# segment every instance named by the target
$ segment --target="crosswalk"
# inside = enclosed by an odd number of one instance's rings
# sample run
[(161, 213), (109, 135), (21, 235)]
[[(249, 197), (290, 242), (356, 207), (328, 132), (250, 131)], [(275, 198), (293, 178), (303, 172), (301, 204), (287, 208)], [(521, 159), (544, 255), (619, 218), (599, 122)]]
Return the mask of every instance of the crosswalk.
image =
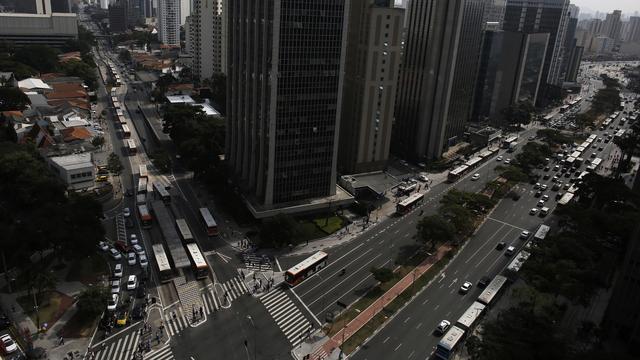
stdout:
[(146, 354), (144, 357), (144, 360), (171, 360), (175, 359), (170, 346), (165, 347)]
[(177, 307), (173, 309), (165, 311), (165, 327), (169, 335), (172, 336), (176, 335), (185, 329), (189, 327), (189, 320), (183, 311), (182, 307)]
[(270, 271), (273, 269), (270, 261), (268, 257), (264, 255), (260, 256), (250, 252), (246, 252), (242, 254), (243, 261), (246, 269), (252, 271)]
[(281, 288), (277, 288), (272, 291), (259, 298), (267, 310), (293, 347), (297, 346), (311, 331), (312, 325), (304, 316), (293, 302)]
[(108, 345), (98, 347), (98, 350), (94, 350), (96, 355), (94, 360), (130, 360), (136, 352), (138, 342), (140, 336), (140, 332), (136, 330), (137, 331), (130, 331), (126, 336), (122, 336)]
[(224, 290), (227, 295), (229, 302), (231, 302), (237, 298), (248, 292), (248, 289), (245, 284), (243, 280), (242, 281), (239, 277), (235, 277), (221, 284)]

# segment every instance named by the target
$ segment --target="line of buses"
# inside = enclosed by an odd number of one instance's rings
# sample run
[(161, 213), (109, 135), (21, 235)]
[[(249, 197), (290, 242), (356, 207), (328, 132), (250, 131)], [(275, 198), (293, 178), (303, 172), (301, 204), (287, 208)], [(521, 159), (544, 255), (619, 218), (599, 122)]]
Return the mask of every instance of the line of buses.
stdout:
[[(447, 180), (449, 183), (453, 183), (471, 171), (497, 154), (498, 149), (491, 150), (486, 150), (474, 157), (465, 162), (466, 163), (455, 168), (448, 173)], [(517, 141), (517, 137), (516, 136), (514, 141)], [(504, 141), (511, 140), (510, 138)], [(511, 144), (513, 140), (508, 143)]]
[(481, 319), (495, 303), (498, 297), (507, 286), (509, 281), (513, 281), (524, 264), (531, 254), (529, 250), (536, 242), (544, 241), (550, 229), (547, 225), (541, 224), (538, 227), (532, 239), (525, 244), (525, 249), (521, 250), (508, 265), (501, 274), (495, 276), (483, 290), (476, 300), (463, 314), (457, 321), (443, 336), (437, 345), (434, 354), (436, 358), (447, 360), (453, 357), (454, 352), (464, 343), (467, 336), (472, 333), (473, 329)]
[(118, 100), (116, 90), (117, 92), (117, 88), (111, 88), (111, 101), (116, 113), (114, 118), (114, 122), (120, 124), (121, 127), (123, 140), (129, 154), (134, 156), (137, 152), (137, 146), (135, 140), (130, 138), (131, 134), (131, 130), (124, 114), (124, 110), (122, 109), (121, 104)]

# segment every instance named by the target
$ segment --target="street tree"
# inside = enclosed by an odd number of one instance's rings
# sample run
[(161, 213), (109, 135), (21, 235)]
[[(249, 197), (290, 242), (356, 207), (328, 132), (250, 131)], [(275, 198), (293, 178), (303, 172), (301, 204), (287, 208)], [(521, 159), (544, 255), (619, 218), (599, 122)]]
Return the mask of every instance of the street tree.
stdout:
[(107, 300), (109, 293), (106, 288), (99, 286), (90, 286), (79, 295), (77, 306), (80, 313), (88, 318), (92, 318), (101, 314), (104, 310), (107, 304)]
[(54, 71), (58, 64), (58, 51), (53, 48), (53, 47), (45, 45), (29, 45), (18, 49), (13, 56), (14, 60), (29, 66), (41, 72), (49, 72)]
[(520, 101), (515, 103), (504, 109), (503, 114), (508, 123), (512, 126), (517, 127), (521, 125), (528, 125), (532, 120), (535, 112), (535, 108), (530, 101)]
[(105, 142), (105, 138), (102, 136), (95, 136), (91, 141), (91, 143), (92, 145), (101, 149), (103, 146)]
[(111, 153), (108, 157), (107, 167), (109, 171), (117, 175), (118, 174), (123, 170), (123, 166), (119, 157), (115, 153)]
[(430, 215), (432, 216), (427, 216), (420, 220), (417, 225), (417, 240), (429, 246), (430, 250), (434, 249), (438, 244), (449, 242), (454, 240), (455, 232), (453, 225), (440, 215)]
[(0, 111), (7, 111), (16, 110), (21, 111), (25, 109), (30, 103), (29, 98), (21, 91), (17, 88), (11, 87), (0, 87)]
[(394, 278), (394, 273), (391, 269), (384, 267), (379, 268), (373, 267), (370, 270), (370, 271), (376, 280), (382, 283), (388, 282)]
[(264, 221), (260, 229), (260, 241), (262, 246), (269, 247), (280, 248), (288, 246), (289, 244), (296, 245), (299, 241), (298, 223), (290, 215), (282, 214), (282, 213)]

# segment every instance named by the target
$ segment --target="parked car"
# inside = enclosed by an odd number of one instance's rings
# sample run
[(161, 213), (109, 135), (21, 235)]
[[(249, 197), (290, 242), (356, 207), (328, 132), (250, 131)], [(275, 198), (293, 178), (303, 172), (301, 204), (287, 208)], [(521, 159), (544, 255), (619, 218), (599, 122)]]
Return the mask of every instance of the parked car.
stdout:
[(131, 246), (130, 246), (123, 241), (119, 240), (117, 240), (114, 244), (115, 248), (119, 250), (121, 252), (126, 253), (130, 251), (131, 251)]
[(131, 216), (131, 212), (129, 208), (128, 207), (124, 207), (126, 208), (123, 208), (123, 216), (125, 217), (129, 217)]
[(122, 257), (119, 251), (114, 248), (109, 248), (110, 254), (114, 260), (120, 260)]
[(129, 252), (127, 256), (128, 263), (131, 267), (132, 266), (136, 264), (136, 254), (133, 252)]
[(117, 307), (119, 299), (119, 295), (117, 294), (111, 294), (111, 298), (109, 300), (107, 304), (107, 310), (112, 311), (114, 311)]
[(127, 284), (127, 290), (135, 290), (138, 284), (137, 278), (136, 275), (131, 275), (128, 277)]
[(123, 268), (122, 264), (119, 263), (115, 265), (113, 273), (113, 276), (121, 278), (123, 275)]
[(496, 250), (501, 250), (505, 248), (506, 247), (506, 243), (503, 241), (499, 242), (496, 246)]
[(538, 209), (536, 208), (532, 208), (531, 210), (530, 208), (529, 214), (532, 215), (536, 215), (538, 211)]
[(132, 250), (138, 255), (143, 255), (145, 254), (144, 247), (143, 249), (140, 245), (136, 244), (137, 245), (133, 245)]
[(120, 281), (118, 278), (114, 278), (118, 280), (112, 280), (111, 283), (110, 290), (111, 288), (111, 293), (113, 293), (118, 294), (120, 291)]
[(525, 240), (529, 238), (530, 234), (530, 232), (526, 230), (523, 230), (520, 235), (520, 239), (521, 239)]
[(483, 276), (479, 281), (477, 286), (482, 289), (486, 288), (491, 281), (492, 279), (488, 276)]
[(148, 265), (148, 260), (145, 254), (141, 254), (143, 255), (139, 255), (139, 263), (141, 267), (141, 268), (145, 269)]
[(515, 251), (515, 247), (513, 246), (509, 246), (505, 252), (505, 256), (511, 256), (513, 255)]
[(98, 244), (98, 248), (103, 251), (108, 251), (110, 246), (104, 241), (100, 241)]
[(129, 243), (130, 245), (134, 245), (138, 244), (138, 240), (137, 235), (132, 233), (131, 235), (130, 233)]

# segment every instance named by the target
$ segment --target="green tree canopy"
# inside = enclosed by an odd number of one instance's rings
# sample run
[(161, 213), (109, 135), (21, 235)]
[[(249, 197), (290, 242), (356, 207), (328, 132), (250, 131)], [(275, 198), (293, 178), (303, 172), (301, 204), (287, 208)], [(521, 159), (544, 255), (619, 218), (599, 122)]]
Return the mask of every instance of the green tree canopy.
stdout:
[(509, 124), (515, 126), (526, 125), (530, 123), (532, 119), (535, 112), (535, 108), (530, 101), (520, 101), (515, 103), (504, 109), (503, 114), (505, 118)]
[(107, 304), (107, 300), (109, 293), (106, 288), (99, 286), (90, 286), (79, 295), (77, 306), (80, 313), (88, 318), (93, 318), (101, 314), (105, 309)]
[(81, 78), (84, 82), (90, 89), (95, 90), (97, 85), (96, 69), (90, 65), (83, 61), (74, 60), (70, 60), (60, 65), (60, 68), (62, 72), (69, 76), (76, 76)]
[(268, 247), (282, 248), (287, 246), (290, 244), (297, 244), (297, 238), (299, 234), (297, 222), (291, 216), (284, 214), (279, 214), (271, 218), (263, 221), (260, 231), (260, 242), (263, 246)]
[(54, 71), (58, 63), (58, 52), (52, 47), (44, 45), (28, 45), (17, 50), (14, 56), (14, 60), (27, 65), (41, 72), (49, 72)]
[(0, 111), (18, 110), (21, 111), (25, 109), (30, 103), (29, 98), (21, 91), (17, 88), (9, 87), (0, 87)]
[(439, 215), (430, 215), (432, 216), (427, 216), (420, 220), (417, 225), (417, 240), (428, 245), (432, 250), (438, 244), (453, 241), (455, 234), (455, 228), (443, 217)]

